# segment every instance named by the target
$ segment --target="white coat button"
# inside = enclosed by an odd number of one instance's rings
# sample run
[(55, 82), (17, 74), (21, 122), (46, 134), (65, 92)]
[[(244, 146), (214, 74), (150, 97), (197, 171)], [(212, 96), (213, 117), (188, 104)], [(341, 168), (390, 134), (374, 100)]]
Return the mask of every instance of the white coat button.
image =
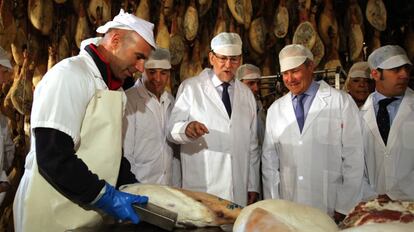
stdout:
[(300, 140), (298, 143), (300, 144), (298, 145), (302, 145), (303, 143), (304, 142)]
[(298, 176), (298, 180), (303, 180), (305, 178), (302, 176)]

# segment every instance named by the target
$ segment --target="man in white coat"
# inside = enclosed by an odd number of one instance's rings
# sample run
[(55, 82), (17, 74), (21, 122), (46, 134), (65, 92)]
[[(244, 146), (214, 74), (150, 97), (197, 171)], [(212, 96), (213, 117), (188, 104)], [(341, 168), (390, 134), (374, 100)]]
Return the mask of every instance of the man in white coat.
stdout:
[(212, 38), (209, 59), (213, 69), (205, 68), (199, 75), (184, 81), (179, 88), (175, 105), (172, 111), (169, 126), (170, 138), (173, 142), (181, 144), (182, 182), (183, 188), (210, 193), (244, 206), (257, 200), (259, 189), (259, 163), (257, 135), (256, 103), (253, 95), (249, 88), (234, 78), (237, 68), (241, 65), (242, 42), (238, 34), (223, 32)]
[(104, 34), (98, 45), (90, 44), (80, 51), (79, 55), (62, 60), (50, 69), (36, 87), (31, 115), (31, 147), (26, 159), (25, 170), (16, 194), (13, 208), (15, 231), (64, 231), (93, 226), (103, 222), (102, 212), (111, 216), (116, 220), (139, 222), (139, 217), (133, 209), (132, 203), (145, 204), (149, 198), (119, 191), (115, 187), (125, 184), (138, 182), (130, 170), (129, 162), (122, 156), (122, 117), (126, 97), (121, 88), (125, 80), (136, 72), (144, 72), (144, 63), (154, 47), (153, 24), (122, 11), (112, 20), (97, 28), (98, 33)]
[[(145, 71), (140, 79), (137, 80), (136, 85), (126, 91), (127, 101), (123, 127), (124, 135), (124, 154), (131, 164), (131, 170), (139, 182), (144, 183), (152, 183), (173, 186), (173, 145), (176, 145), (167, 141), (167, 124), (174, 101), (174, 97), (169, 92), (165, 91), (165, 87), (170, 80), (171, 69), (170, 58), (170, 52), (166, 49), (158, 48), (153, 50), (145, 64)], [(175, 186), (180, 187), (179, 179), (174, 180)], [(178, 175), (174, 175), (176, 177), (180, 177), (180, 171), (175, 169)], [(176, 167), (180, 166), (179, 161), (175, 161)]]
[(293, 201), (319, 208), (339, 221), (359, 202), (362, 185), (363, 171), (363, 150), (361, 128), (358, 113), (358, 109), (350, 95), (330, 87), (325, 81), (317, 82), (313, 80), (313, 54), (302, 45), (293, 44), (285, 47), (279, 52), (279, 61), (284, 83), (290, 92), (274, 102), (268, 110), (266, 125), (265, 141), (263, 146), (262, 161), (263, 186), (265, 199), (272, 198), (279, 198)]
[(260, 69), (256, 66), (251, 64), (242, 64), (237, 70), (236, 74), (236, 78), (250, 88), (256, 99), (257, 109), (257, 120), (258, 118), (257, 125), (258, 139), (259, 147), (260, 149), (263, 142), (265, 130), (265, 126), (266, 114), (261, 100), (260, 99), (260, 87), (261, 73)]
[(367, 58), (371, 69), (371, 75), (375, 81), (375, 91), (370, 95), (365, 103), (362, 107), (360, 112), (362, 120), (366, 168), (366, 172), (367, 181), (364, 186), (364, 198), (370, 198), (378, 196), (398, 200), (414, 200), (414, 145), (413, 141), (414, 131), (414, 94), (413, 90), (407, 87), (410, 77), (411, 63), (407, 56), (405, 51), (400, 47), (395, 45), (387, 45), (377, 49)]

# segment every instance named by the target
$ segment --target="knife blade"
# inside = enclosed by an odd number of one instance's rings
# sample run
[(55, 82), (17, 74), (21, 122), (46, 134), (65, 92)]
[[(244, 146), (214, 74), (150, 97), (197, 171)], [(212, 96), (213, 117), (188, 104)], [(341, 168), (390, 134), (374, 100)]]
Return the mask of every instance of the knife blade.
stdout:
[(135, 212), (139, 215), (141, 220), (161, 228), (168, 231), (172, 231), (176, 223), (178, 215), (178, 213), (171, 211), (151, 203), (147, 203), (146, 205), (134, 204), (133, 205)]

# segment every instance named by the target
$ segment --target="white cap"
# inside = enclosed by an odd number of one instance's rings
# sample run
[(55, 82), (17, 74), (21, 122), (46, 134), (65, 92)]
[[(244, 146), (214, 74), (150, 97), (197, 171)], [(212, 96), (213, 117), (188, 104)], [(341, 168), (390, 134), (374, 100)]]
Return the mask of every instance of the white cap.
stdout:
[(112, 21), (108, 21), (105, 25), (98, 27), (96, 31), (99, 33), (104, 34), (110, 29), (113, 28), (128, 30), (133, 30), (138, 33), (141, 37), (153, 47), (156, 48), (153, 31), (154, 24), (137, 17), (133, 14), (125, 13), (123, 9), (121, 9), (119, 14), (114, 17)]
[(1, 65), (9, 69), (12, 69), (12, 66), (10, 62), (9, 57), (7, 53), (4, 49), (0, 47), (0, 65)]
[(406, 64), (412, 64), (408, 58), (404, 49), (397, 45), (386, 45), (375, 50), (369, 55), (368, 60), (369, 65), (371, 69), (375, 69), (379, 68), (384, 69), (390, 69), (402, 66)]
[(237, 70), (236, 74), (236, 78), (241, 81), (242, 80), (258, 80), (261, 78), (261, 74), (260, 70), (257, 66), (250, 64), (243, 64), (245, 65), (241, 65)]
[(171, 64), (170, 62), (171, 58), (169, 50), (164, 48), (157, 48), (151, 52), (148, 58), (145, 62), (145, 66), (144, 64), (145, 69), (171, 69)]
[(308, 59), (312, 60), (312, 62), (314, 58), (312, 52), (307, 48), (300, 44), (293, 44), (285, 46), (280, 52), (279, 55), (279, 59), (281, 72), (295, 68), (301, 65)]
[(211, 44), (211, 50), (215, 53), (226, 56), (237, 56), (242, 54), (242, 41), (239, 35), (235, 33), (222, 32), (217, 35), (212, 39)]
[(350, 78), (370, 78), (370, 70), (368, 62), (357, 62), (352, 65), (349, 71), (348, 76)]
[(89, 38), (84, 40), (80, 43), (80, 50), (82, 50), (87, 46), (90, 44), (99, 45), (100, 41), (101, 41), (102, 37), (91, 37), (93, 38)]

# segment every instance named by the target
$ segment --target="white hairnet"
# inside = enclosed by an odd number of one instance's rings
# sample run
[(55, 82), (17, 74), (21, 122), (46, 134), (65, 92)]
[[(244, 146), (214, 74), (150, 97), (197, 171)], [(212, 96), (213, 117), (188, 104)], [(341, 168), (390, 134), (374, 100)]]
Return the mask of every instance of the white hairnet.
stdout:
[(256, 80), (261, 78), (261, 74), (260, 70), (257, 66), (250, 64), (243, 64), (245, 65), (241, 65), (237, 70), (236, 74), (236, 78), (239, 80)]
[(358, 63), (354, 63), (350, 69), (348, 75), (349, 78), (359, 78), (357, 77), (364, 78), (370, 78), (370, 70), (368, 62), (356, 62)]
[(397, 45), (386, 45), (375, 50), (369, 55), (368, 60), (369, 65), (371, 69), (375, 69), (379, 68), (384, 69), (390, 69), (398, 67), (407, 64), (412, 64), (408, 58), (404, 49)]
[(307, 59), (313, 60), (313, 55), (310, 50), (302, 45), (298, 44), (293, 44), (285, 46), (280, 52), (279, 55), (279, 59), (281, 72), (295, 68), (303, 64), (306, 60)]
[(227, 56), (237, 56), (242, 54), (242, 41), (239, 35), (235, 33), (222, 32), (217, 35), (212, 39), (211, 44), (211, 50), (216, 53), (219, 54)]
[(109, 29), (114, 28), (122, 29), (127, 30), (133, 30), (138, 33), (141, 37), (153, 47), (156, 48), (153, 31), (154, 24), (137, 17), (135, 15), (127, 13), (122, 9), (121, 9), (119, 14), (114, 17), (112, 21), (108, 21), (106, 24), (101, 26), (96, 29), (97, 32), (102, 34), (106, 33)]
[(171, 58), (169, 50), (164, 48), (157, 48), (150, 53), (149, 57), (146, 61), (145, 64), (145, 68), (148, 69), (158, 69), (156, 68), (165, 69), (169, 69), (171, 68), (171, 64), (170, 62)]

